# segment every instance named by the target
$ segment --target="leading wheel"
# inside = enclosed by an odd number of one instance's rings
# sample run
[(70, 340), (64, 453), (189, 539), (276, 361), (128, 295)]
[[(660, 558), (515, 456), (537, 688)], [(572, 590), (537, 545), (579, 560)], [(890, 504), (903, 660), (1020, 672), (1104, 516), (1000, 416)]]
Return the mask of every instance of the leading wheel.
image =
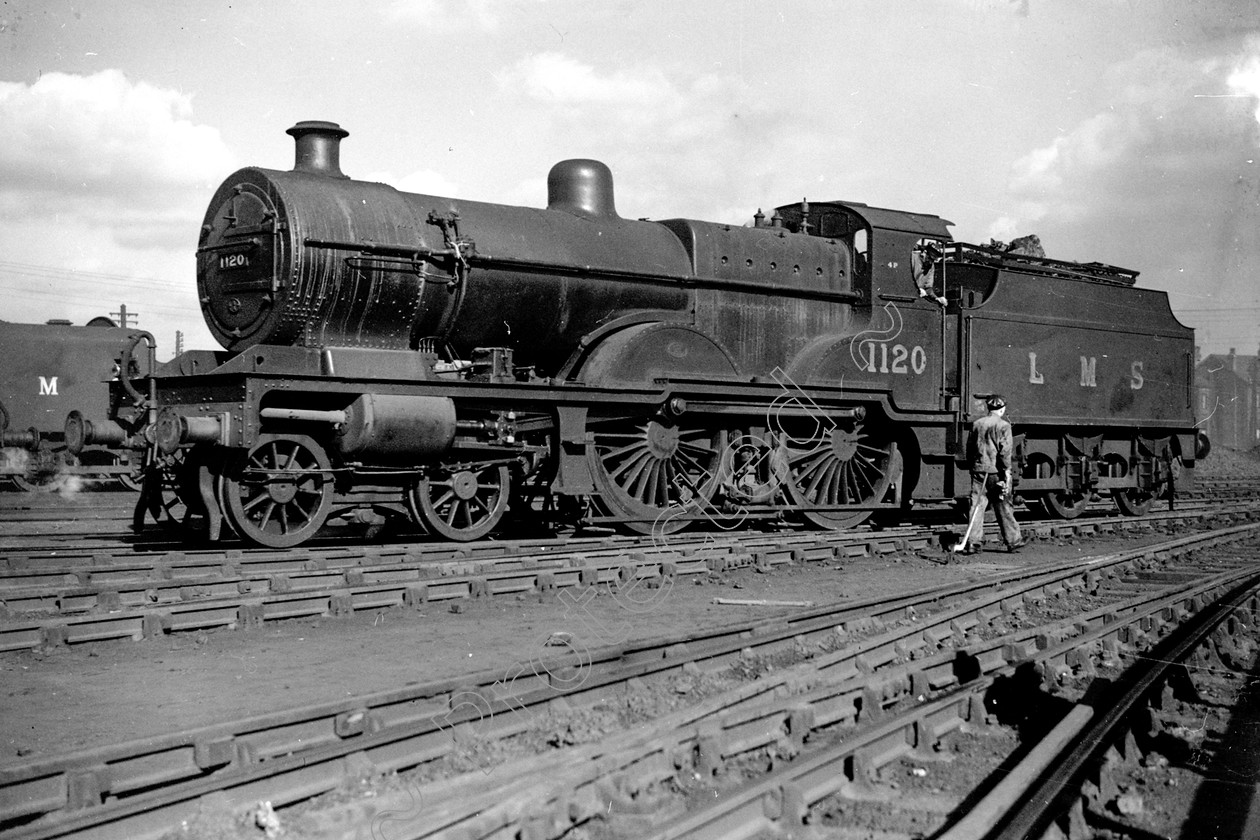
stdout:
[(719, 485), (720, 464), (724, 437), (720, 432), (697, 428), (686, 428), (653, 419), (646, 422), (613, 424), (595, 432), (586, 452), (600, 501), (607, 513), (619, 519), (622, 527), (640, 534), (667, 534), (682, 530), (691, 520), (679, 518), (679, 514), (704, 510)]
[(867, 520), (874, 510), (818, 510), (810, 508), (875, 505), (883, 500), (900, 472), (900, 459), (896, 443), (866, 430), (862, 423), (823, 424), (810, 421), (808, 435), (801, 436), (786, 435), (783, 448), (787, 466), (787, 487), (790, 497), (805, 519), (818, 527), (835, 530), (853, 527)]
[(298, 545), (313, 536), (325, 522), (332, 499), (333, 487), (330, 462), (323, 448), (311, 438), (303, 435), (266, 434), (261, 436), (239, 467), (228, 471), (224, 476), (222, 489), (225, 512), (231, 524), (242, 537), (267, 547), (280, 548)]
[(488, 534), (500, 523), (507, 508), (510, 491), (510, 473), (508, 465), (491, 465), (454, 470), (439, 470), (419, 480), (409, 493), (408, 500), (414, 519), (432, 533), (457, 541), (468, 541), (478, 539)]

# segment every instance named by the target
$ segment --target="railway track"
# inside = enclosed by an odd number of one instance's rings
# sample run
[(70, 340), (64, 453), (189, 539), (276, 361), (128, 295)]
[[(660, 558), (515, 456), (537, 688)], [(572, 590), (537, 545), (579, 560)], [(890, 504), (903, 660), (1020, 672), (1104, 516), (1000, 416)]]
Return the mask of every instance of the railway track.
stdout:
[[(488, 542), (457, 546), (449, 544), (398, 544), (308, 547), (286, 550), (245, 549), (137, 554), (93, 551), (9, 553), (0, 558), (0, 652), (119, 639), (139, 640), (167, 634), (219, 628), (247, 628), (294, 618), (347, 616), (359, 611), (419, 607), (433, 602), (556, 591), (616, 582), (659, 581), (742, 567), (770, 568), (793, 562), (818, 562), (899, 552), (940, 549), (941, 529), (899, 528), (876, 532), (782, 532), (767, 534), (672, 536), (667, 544), (623, 538)], [(1024, 523), (1029, 535), (1084, 534), (1134, 529), (1188, 527), (1204, 518), (1253, 515), (1260, 504), (1196, 506), (1137, 517), (1110, 517)]]
[[(239, 813), (262, 801), (321, 836), (371, 836), (353, 831), (389, 821), (388, 837), (552, 837), (595, 819), (628, 836), (727, 836), (715, 828), (757, 810), (772, 828), (791, 825), (836, 791), (814, 798), (812, 782), (743, 779), (748, 766), (807, 766), (806, 748), (843, 732), (842, 757), (817, 760), (845, 791), (877, 787), (882, 771), (908, 755), (927, 762), (947, 735), (962, 728), (985, 726), (984, 694), (1001, 679), (1032, 670), (1041, 686), (1106, 666), (1095, 658), (1139, 650), (1255, 575), (1242, 559), (1205, 554), (1213, 547), (1253, 538), (1260, 526), (1247, 524), (1083, 561), (1047, 564), (893, 599), (809, 610), (784, 619), (573, 653), (517, 668), (259, 717), (229, 725), (32, 761), (0, 769), (0, 816), (6, 837), (155, 837), (211, 806)], [(687, 806), (689, 796), (728, 802), (730, 782), (770, 785), (730, 813), (691, 828), (661, 823)], [(358, 778), (392, 779), (379, 794), (331, 809), (297, 808)], [(646, 715), (637, 727), (613, 725), (614, 736), (583, 746), (583, 726), (637, 705)], [(471, 751), (492, 759), (483, 772), (450, 776)]]
[[(179, 526), (167, 520), (160, 524), (150, 522), (139, 536), (130, 530), (136, 499), (135, 494), (126, 492), (92, 492), (64, 496), (54, 493), (37, 494), (0, 492), (0, 552), (28, 555), (72, 553), (83, 551), (129, 553), (144, 555), (186, 550), (185, 536)], [(1260, 496), (1260, 486), (1253, 480), (1197, 479), (1195, 489), (1178, 494), (1176, 508), (1189, 509), (1223, 503), (1244, 503)], [(403, 525), (382, 538), (380, 528), (347, 522), (335, 522), (307, 545), (326, 548), (342, 543), (362, 542), (368, 532), (373, 540), (411, 543), (430, 540), (427, 535)], [(918, 509), (914, 515), (915, 524), (926, 525), (953, 522), (957, 514), (948, 507)], [(1114, 516), (1116, 506), (1107, 498), (1090, 506), (1092, 516)], [(255, 550), (241, 544), (240, 550)]]
[[(1260, 611), (1260, 573), (1250, 569), (1218, 575), (1202, 584), (1134, 597), (1123, 603), (1124, 616), (1090, 611), (1076, 619), (1070, 632), (1030, 639), (1018, 632), (981, 646), (979, 676), (955, 690), (926, 679), (926, 689), (905, 699), (905, 709), (882, 720), (879, 715), (832, 737), (832, 742), (727, 793), (709, 806), (673, 820), (659, 830), (637, 835), (658, 838), (750, 837), (762, 832), (789, 833), (808, 825), (839, 825), (845, 821), (890, 827), (893, 836), (933, 836), (945, 840), (1093, 837), (1096, 830), (1110, 830), (1106, 836), (1159, 836), (1123, 814), (1142, 813), (1138, 795), (1109, 815), (1107, 809), (1125, 801), (1110, 773), (1113, 765), (1135, 765), (1154, 753), (1161, 734), (1163, 750), (1182, 736), (1152, 725), (1152, 708), (1183, 697), (1203, 702), (1190, 670), (1240, 674), (1248, 666)], [(965, 749), (956, 739), (951, 752), (943, 739), (960, 731), (972, 741), (994, 738), (986, 729), (1002, 719), (1036, 731), (1035, 737), (993, 754), (977, 791), (974, 763), (963, 786), (943, 781), (924, 791), (905, 781), (949, 774), (949, 761)], [(1001, 705), (1030, 705), (1011, 716)]]

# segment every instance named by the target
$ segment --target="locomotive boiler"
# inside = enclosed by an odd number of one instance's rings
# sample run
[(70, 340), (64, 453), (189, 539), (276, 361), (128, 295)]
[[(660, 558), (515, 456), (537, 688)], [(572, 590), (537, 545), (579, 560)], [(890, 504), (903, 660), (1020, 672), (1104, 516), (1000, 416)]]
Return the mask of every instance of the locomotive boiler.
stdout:
[[(618, 216), (609, 168), (593, 160), (563, 160), (549, 173), (547, 207), (539, 209), (412, 194), (342, 175), (338, 145), (348, 132), (329, 122), (294, 125), (296, 164), (291, 172), (248, 167), (230, 175), (209, 203), (197, 253), (197, 284), (205, 320), (224, 350), (187, 352), (143, 379), (118, 383), (116, 422), (149, 444), (150, 476), (173, 486), (190, 514), (214, 538), (230, 532), (269, 547), (295, 545), (313, 536), (330, 517), (405, 516), (441, 538), (472, 540), (499, 528), (506, 518), (577, 521), (663, 535), (692, 523), (792, 518), (822, 528), (848, 528), (878, 513), (892, 516), (916, 500), (945, 501), (967, 494), (964, 431), (987, 393), (1006, 393), (1020, 437), (1021, 493), (1056, 516), (1072, 517), (1105, 491), (1128, 513), (1141, 512), (1193, 469), (1195, 435), (1190, 401), (1194, 334), (1173, 317), (1165, 294), (1135, 287), (1135, 271), (1026, 257), (954, 242), (941, 217), (836, 201), (786, 204), (744, 226), (684, 219), (632, 220)], [(931, 270), (944, 306), (919, 295), (915, 276)], [(929, 243), (946, 251), (935, 265), (925, 263)]]

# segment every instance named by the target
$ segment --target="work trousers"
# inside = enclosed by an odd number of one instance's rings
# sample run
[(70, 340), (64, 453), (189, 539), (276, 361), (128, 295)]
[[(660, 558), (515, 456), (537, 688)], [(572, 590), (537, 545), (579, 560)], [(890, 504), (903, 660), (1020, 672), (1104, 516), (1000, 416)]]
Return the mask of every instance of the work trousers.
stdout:
[(1007, 492), (998, 486), (999, 475), (995, 473), (973, 472), (971, 476), (970, 510), (968, 521), (968, 535), (963, 548), (981, 546), (984, 540), (984, 517), (987, 506), (992, 504), (1002, 538), (1008, 547), (1019, 544), (1021, 540), (1021, 534), (1014, 516), (1013, 507)]

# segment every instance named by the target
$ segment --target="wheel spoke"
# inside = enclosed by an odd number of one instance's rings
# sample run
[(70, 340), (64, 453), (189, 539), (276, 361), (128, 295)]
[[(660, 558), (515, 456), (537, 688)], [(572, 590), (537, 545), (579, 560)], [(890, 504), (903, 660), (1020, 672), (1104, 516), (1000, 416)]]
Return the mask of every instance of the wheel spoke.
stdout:
[[(857, 503), (864, 498), (863, 477), (858, 470), (860, 465), (851, 460), (845, 469), (847, 493), (846, 494), (846, 500)], [(868, 491), (871, 489), (871, 485), (867, 482), (864, 490)]]
[(267, 498), (268, 503), (257, 523), (260, 529), (265, 530), (267, 525), (276, 509), (276, 503)]
[(654, 503), (657, 477), (660, 467), (660, 461), (653, 459), (646, 463), (633, 490), (632, 495), (640, 501), (650, 504)]
[(603, 457), (606, 462), (611, 463), (616, 462), (626, 455), (642, 447), (642, 443), (641, 439), (635, 438), (628, 443), (614, 450), (604, 452)]
[(654, 497), (658, 505), (666, 506), (670, 503), (671, 497), (678, 494), (679, 489), (672, 479), (678, 472), (675, 458), (661, 462), (655, 472), (656, 490)]
[[(651, 458), (651, 453), (645, 449), (626, 459), (610, 474), (624, 486), (631, 483), (637, 479), (638, 472)], [(626, 475), (633, 468), (637, 471), (626, 478)]]
[(664, 462), (662, 473), (662, 483), (659, 501), (667, 504), (670, 491), (673, 489), (686, 486), (688, 482), (686, 481), (687, 475), (685, 471), (680, 471), (674, 459)]
[(803, 494), (811, 500), (816, 500), (820, 499), (820, 492), (824, 497), (828, 492), (826, 488), (828, 487), (830, 468), (834, 465), (819, 456), (801, 472), (801, 479), (809, 478), (809, 484)]
[(249, 501), (242, 506), (246, 512), (253, 512), (255, 508), (269, 500), (269, 496), (265, 493), (258, 493), (251, 496)]
[(846, 504), (854, 501), (849, 486), (851, 478), (849, 464), (836, 460), (829, 467), (830, 476), (828, 480), (829, 493), (826, 501), (830, 504)]
[(695, 463), (699, 463), (710, 458), (718, 454), (710, 442), (700, 441), (685, 440), (679, 442), (679, 454), (688, 457)]
[(804, 462), (817, 461), (825, 458), (829, 451), (828, 447), (816, 446), (807, 450), (792, 450), (789, 459), (789, 466), (795, 468), (796, 465)]
[(872, 491), (875, 483), (868, 478), (872, 472), (879, 473), (866, 462), (855, 458), (847, 466), (847, 473), (852, 494), (851, 499), (859, 500)]

